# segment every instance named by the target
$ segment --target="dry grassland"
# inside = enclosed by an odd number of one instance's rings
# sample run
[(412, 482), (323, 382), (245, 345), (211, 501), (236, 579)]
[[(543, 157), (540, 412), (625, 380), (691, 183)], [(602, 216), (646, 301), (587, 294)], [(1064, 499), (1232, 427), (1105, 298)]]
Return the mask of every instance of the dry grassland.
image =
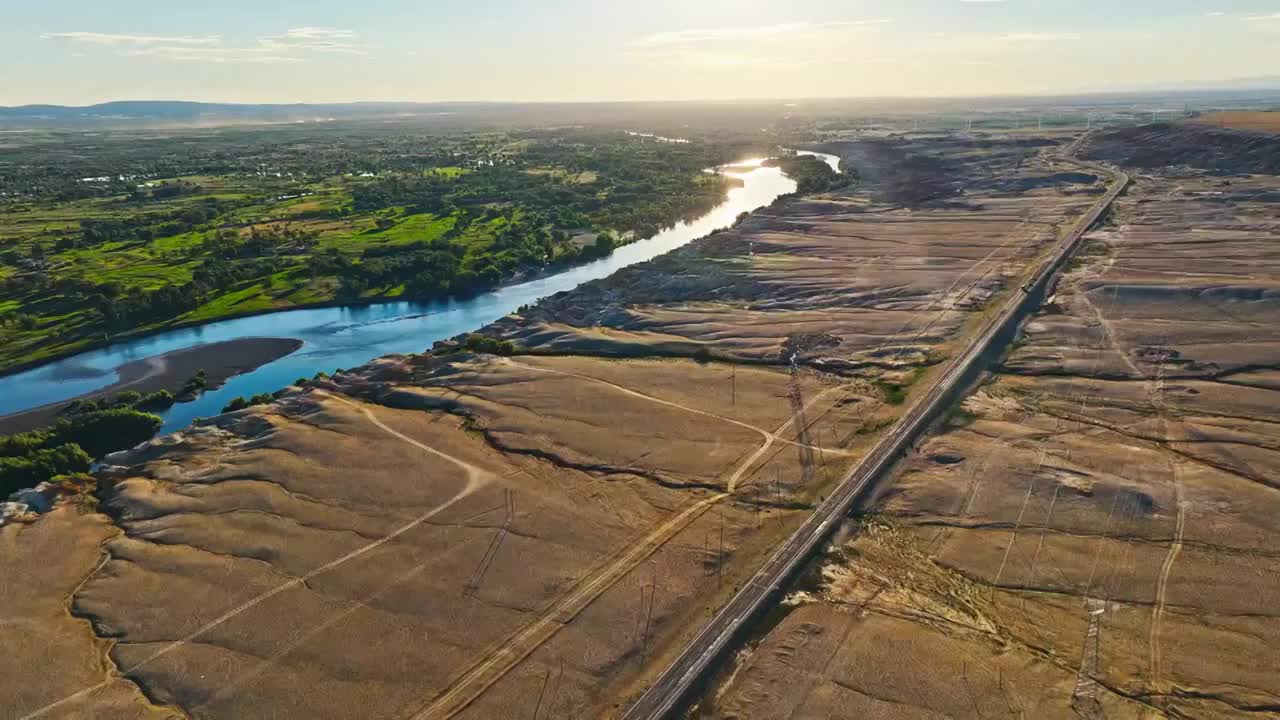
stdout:
[(855, 536), (829, 558), (819, 582), (742, 666), (714, 704), (716, 718), (798, 718), (1212, 718), (1277, 717), (1280, 706), (1280, 556), (1276, 548), (1280, 495), (1280, 262), (1274, 204), (1260, 199), (1275, 178), (1208, 178), (1183, 173), (1140, 176), (1110, 225), (1095, 234), (1081, 264), (1061, 282), (1057, 298), (1027, 328), (1025, 342), (955, 420), (901, 467), (890, 491)]
[[(598, 717), (614, 715), (752, 571), (900, 410), (890, 400), (948, 351), (949, 345), (1092, 200), (1077, 184), (1054, 182), (1023, 192), (989, 189), (948, 205), (911, 210), (874, 204), (870, 192), (792, 201), (725, 233), (540, 304), (484, 331), (519, 342), (522, 351), (509, 358), (460, 353), (389, 358), (287, 395), (276, 404), (235, 413), (121, 458), (105, 507), (119, 533), (85, 537), (84, 563), (66, 572), (80, 582), (96, 562), (91, 546), (104, 538), (105, 562), (73, 595), (72, 610), (93, 623), (81, 628), (82, 656), (102, 644), (112, 665), (157, 705), (171, 704), (196, 718), (389, 718)], [(1026, 153), (1001, 155), (965, 150), (975, 176), (988, 177), (994, 156), (1006, 171), (1046, 176), (1061, 170)], [(63, 716), (64, 687), (24, 695), (17, 715)], [(45, 604), (63, 602), (73, 589), (58, 585), (40, 594)]]

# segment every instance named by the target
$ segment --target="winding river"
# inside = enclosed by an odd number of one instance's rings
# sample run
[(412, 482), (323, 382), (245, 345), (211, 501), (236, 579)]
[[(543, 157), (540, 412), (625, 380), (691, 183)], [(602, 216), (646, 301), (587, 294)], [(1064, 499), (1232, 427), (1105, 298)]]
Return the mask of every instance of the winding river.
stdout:
[[(469, 298), (434, 302), (397, 302), (292, 310), (225, 320), (129, 340), (76, 355), (0, 379), (0, 416), (64, 400), (105, 387), (117, 381), (117, 369), (126, 363), (202, 344), (253, 337), (288, 337), (304, 341), (300, 350), (227, 381), (221, 388), (206, 393), (193, 402), (177, 404), (165, 413), (162, 433), (180, 429), (199, 417), (216, 415), (232, 398), (274, 391), (317, 372), (358, 366), (385, 354), (422, 352), (439, 340), (475, 330), (541, 298), (574, 288), (585, 282), (606, 277), (621, 268), (659, 256), (715, 230), (732, 225), (738, 215), (767, 205), (780, 195), (796, 191), (796, 185), (777, 168), (762, 166), (762, 159), (750, 159), (716, 170), (742, 180), (743, 186), (730, 190), (724, 202), (696, 220), (683, 222), (646, 239), (619, 248), (608, 257), (553, 274)], [(838, 157), (802, 151), (817, 156), (838, 170)]]

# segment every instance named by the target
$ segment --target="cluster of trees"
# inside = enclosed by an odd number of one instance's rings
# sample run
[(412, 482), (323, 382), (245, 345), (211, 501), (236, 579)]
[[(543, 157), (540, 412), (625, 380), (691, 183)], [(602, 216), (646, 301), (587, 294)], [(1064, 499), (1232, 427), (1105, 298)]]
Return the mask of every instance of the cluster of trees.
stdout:
[[(356, 259), (334, 251), (313, 255), (307, 262), (313, 277), (336, 275), (340, 283), (340, 295), (345, 298), (358, 298), (368, 291), (403, 286), (405, 296), (423, 299), (476, 292), (494, 287), (504, 279), (521, 270), (569, 261), (578, 258), (587, 259), (611, 253), (618, 241), (609, 233), (601, 233), (594, 245), (579, 249), (563, 230), (553, 229), (545, 214), (490, 210), (478, 214), (462, 212), (452, 231), (432, 241), (368, 248)], [(464, 242), (458, 228), (499, 217), (506, 218), (489, 242), (481, 244)]]
[(507, 356), (516, 355), (517, 348), (513, 342), (500, 340), (476, 333), (472, 333), (467, 336), (462, 344), (463, 349), (473, 352)]
[(29, 331), (35, 329), (38, 324), (38, 319), (33, 315), (27, 313), (17, 312), (11, 312), (0, 315), (0, 328), (13, 328), (24, 331)]
[(184, 401), (189, 401), (194, 399), (208, 388), (209, 384), (206, 371), (202, 369), (197, 371), (194, 375), (187, 380), (177, 394), (178, 399)]
[[(270, 393), (262, 393), (248, 398), (238, 397), (233, 400), (223, 407), (222, 412), (227, 413), (241, 410), (251, 407), (269, 404), (274, 401), (275, 397)], [(300, 379), (300, 383), (305, 381)]]
[(122, 218), (116, 217), (85, 219), (80, 222), (80, 237), (78, 245), (93, 246), (110, 242), (149, 242), (154, 239), (182, 234), (196, 229), (216, 219), (237, 206), (237, 202), (213, 199), (206, 199), (191, 203), (170, 212), (140, 214)]
[(201, 242), (190, 250), (191, 256), (230, 260), (306, 254), (313, 249), (318, 238), (318, 231), (288, 226), (260, 226), (254, 225), (246, 235), (230, 227), (206, 234)]
[(167, 409), (175, 403), (174, 394), (166, 390), (159, 390), (145, 395), (135, 391), (125, 391), (118, 393), (111, 397), (98, 400), (74, 400), (64, 409), (64, 414), (70, 416), (77, 416), (106, 410), (125, 409), (133, 409), (150, 412)]
[(770, 161), (770, 164), (780, 167), (788, 176), (797, 182), (797, 193), (804, 194), (823, 192), (847, 185), (857, 179), (856, 173), (850, 172), (841, 173), (834, 170), (824, 161), (818, 157), (806, 155), (784, 156)]
[(450, 197), (452, 192), (467, 185), (457, 179), (467, 176), (443, 176), (434, 174), (425, 176), (413, 176), (395, 175), (352, 187), (352, 208), (359, 212), (379, 210), (395, 206), (406, 206), (411, 213), (423, 213), (440, 214), (451, 204)]
[(151, 188), (135, 187), (128, 193), (128, 202), (139, 202), (160, 201), (178, 198), (187, 195), (199, 194), (204, 190), (200, 185), (183, 181), (165, 182)]
[(151, 438), (163, 423), (160, 417), (136, 408), (145, 398), (139, 395), (134, 404), (103, 408), (95, 404), (83, 403), (50, 426), (25, 433), (0, 436), (0, 492), (3, 496), (25, 487), (30, 487), (59, 476), (88, 471), (93, 459), (112, 452), (132, 447)]
[(365, 212), (404, 206), (411, 213), (455, 214), (460, 210), (503, 204), (542, 216), (551, 227), (563, 230), (610, 228), (633, 230), (639, 237), (647, 237), (676, 222), (699, 215), (722, 200), (726, 186), (723, 178), (702, 171), (730, 159), (724, 148), (694, 144), (646, 143), (619, 133), (546, 131), (516, 135), (524, 141), (518, 154), (501, 157), (501, 161), (478, 163), (472, 171), (458, 175), (388, 175), (352, 187), (352, 209)]
[[(139, 290), (96, 306), (102, 320), (107, 327), (119, 330), (127, 329), (153, 322), (170, 318), (195, 309), (201, 305), (205, 297), (204, 290), (193, 281), (180, 286), (167, 285), (148, 291)], [(92, 301), (91, 296), (85, 299)]]

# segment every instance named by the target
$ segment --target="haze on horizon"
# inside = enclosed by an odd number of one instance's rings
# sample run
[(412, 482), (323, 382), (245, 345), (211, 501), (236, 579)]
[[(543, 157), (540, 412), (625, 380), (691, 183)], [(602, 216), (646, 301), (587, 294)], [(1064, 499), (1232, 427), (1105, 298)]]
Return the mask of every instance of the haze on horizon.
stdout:
[(1214, 86), (1248, 78), (1280, 76), (1280, 0), (854, 0), (745, 1), (689, 0), (602, 3), (594, 0), (415, 2), (411, 0), (249, 2), (241, 0), (194, 4), (140, 0), (55, 0), (10, 7), (0, 32), (0, 61), (7, 70), (0, 105), (47, 103), (79, 105), (122, 99), (283, 102), (503, 100), (520, 101), (668, 100), (861, 96), (950, 96), (1040, 94)]

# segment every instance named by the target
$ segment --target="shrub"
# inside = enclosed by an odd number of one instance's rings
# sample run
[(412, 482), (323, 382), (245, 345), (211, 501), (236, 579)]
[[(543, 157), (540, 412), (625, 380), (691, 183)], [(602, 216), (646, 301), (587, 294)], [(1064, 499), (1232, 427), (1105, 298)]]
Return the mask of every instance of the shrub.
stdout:
[(222, 408), (222, 412), (225, 413), (235, 412), (247, 408), (249, 405), (248, 401), (242, 397), (236, 397)]
[(464, 348), (473, 352), (509, 356), (513, 355), (517, 352), (515, 344), (509, 341), (504, 341), (478, 334), (469, 334), (463, 344)]
[(202, 369), (189, 379), (188, 379), (179, 392), (177, 397), (193, 398), (205, 390), (208, 386), (206, 371)]
[(879, 389), (884, 398), (885, 402), (892, 405), (900, 405), (904, 403), (907, 396), (907, 392), (905, 387), (901, 385), (880, 381), (876, 381), (876, 385)]
[(245, 409), (249, 407), (269, 404), (275, 400), (274, 396), (269, 393), (262, 393), (247, 399), (240, 397), (235, 398), (223, 408), (222, 412), (225, 413), (233, 412)]
[(132, 407), (141, 401), (143, 396), (139, 392), (133, 391), (120, 392), (113, 396), (109, 404), (111, 407)]
[(137, 409), (142, 410), (161, 410), (169, 408), (174, 404), (175, 400), (173, 393), (162, 389), (149, 394), (145, 396), (133, 406)]

